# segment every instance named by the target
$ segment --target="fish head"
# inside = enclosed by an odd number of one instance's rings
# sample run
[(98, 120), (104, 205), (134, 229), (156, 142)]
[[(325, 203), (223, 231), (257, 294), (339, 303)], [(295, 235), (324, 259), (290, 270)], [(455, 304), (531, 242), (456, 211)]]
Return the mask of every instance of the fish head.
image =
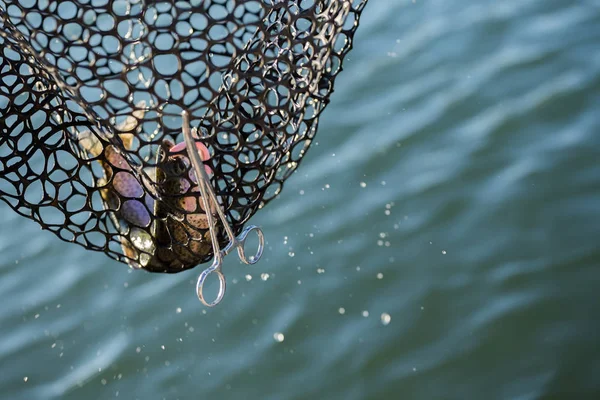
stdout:
[[(199, 205), (203, 210), (198, 209), (199, 190), (197, 180), (191, 162), (186, 153), (186, 147), (184, 141), (175, 145), (170, 140), (163, 140), (160, 147), (157, 155), (156, 180), (158, 191), (163, 201), (168, 205), (179, 209), (188, 213), (193, 212), (204, 213), (202, 204)], [(203, 161), (209, 160), (210, 156), (208, 149), (202, 143), (196, 143), (196, 148)], [(207, 174), (212, 174), (212, 168), (205, 166)]]

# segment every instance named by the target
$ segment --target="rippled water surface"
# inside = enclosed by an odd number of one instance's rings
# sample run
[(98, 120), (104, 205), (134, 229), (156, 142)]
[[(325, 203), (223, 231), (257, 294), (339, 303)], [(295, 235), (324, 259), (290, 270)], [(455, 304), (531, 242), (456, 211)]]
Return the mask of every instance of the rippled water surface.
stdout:
[(600, 3), (595, 0), (416, 0), (372, 0), (366, 7), (356, 40), (311, 150), (280, 196), (253, 219), (267, 234), (268, 249), (256, 266), (240, 265), (232, 255), (225, 266), (230, 285), (224, 302), (215, 309), (203, 308), (193, 293), (198, 269), (167, 277), (134, 271), (103, 256), (64, 243), (0, 204), (0, 398), (13, 399), (393, 399), (600, 399), (600, 271)]

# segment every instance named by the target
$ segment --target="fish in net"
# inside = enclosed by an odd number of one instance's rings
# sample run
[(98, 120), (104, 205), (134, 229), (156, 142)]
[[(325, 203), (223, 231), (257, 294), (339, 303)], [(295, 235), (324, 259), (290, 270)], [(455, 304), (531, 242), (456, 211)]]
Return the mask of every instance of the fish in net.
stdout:
[[(197, 287), (198, 296), (208, 306), (220, 302), (226, 286), (221, 269), (221, 258), (235, 248), (244, 262), (255, 263), (262, 253), (262, 232), (247, 221), (281, 191), (284, 182), (297, 168), (315, 136), (320, 114), (327, 104), (345, 55), (349, 53), (365, 0), (244, 0), (149, 2), (138, 0), (28, 0), (0, 1), (0, 197), (18, 213), (33, 220), (62, 239), (105, 254), (136, 269), (173, 274), (213, 260), (211, 266), (201, 274)], [(203, 281), (210, 272), (217, 272), (221, 285), (217, 300), (207, 304), (202, 295)], [(246, 257), (243, 246), (246, 236), (254, 230), (259, 236), (259, 249), (253, 257)]]

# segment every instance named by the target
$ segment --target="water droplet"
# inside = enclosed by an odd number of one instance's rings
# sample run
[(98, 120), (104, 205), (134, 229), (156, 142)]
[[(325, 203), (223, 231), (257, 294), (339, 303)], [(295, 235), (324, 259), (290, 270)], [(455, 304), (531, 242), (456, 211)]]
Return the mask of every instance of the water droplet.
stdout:
[(275, 341), (279, 342), (283, 342), (284, 340), (284, 334), (280, 332), (275, 332), (273, 336)]
[(381, 316), (381, 321), (383, 325), (387, 325), (389, 324), (391, 320), (391, 316), (387, 313), (382, 313)]

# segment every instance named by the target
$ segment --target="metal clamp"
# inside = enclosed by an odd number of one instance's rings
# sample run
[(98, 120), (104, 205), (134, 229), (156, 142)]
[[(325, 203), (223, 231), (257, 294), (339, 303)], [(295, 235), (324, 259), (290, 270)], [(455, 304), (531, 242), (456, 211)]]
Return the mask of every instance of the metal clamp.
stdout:
[[(203, 271), (199, 277), (196, 286), (197, 295), (200, 301), (207, 306), (212, 307), (220, 303), (224, 296), (226, 289), (226, 280), (222, 270), (222, 259), (236, 247), (240, 261), (246, 264), (254, 264), (261, 258), (264, 248), (264, 236), (262, 230), (256, 225), (248, 226), (236, 237), (224, 213), (210, 184), (210, 179), (204, 168), (203, 162), (195, 147), (195, 142), (190, 127), (190, 120), (188, 111), (182, 111), (182, 117), (183, 121), (182, 128), (187, 150), (196, 178), (208, 221), (214, 257), (211, 266)], [(219, 291), (215, 300), (209, 303), (205, 299), (203, 295), (203, 286), (206, 279), (211, 273), (216, 273), (219, 279)], [(228, 245), (220, 249), (215, 228), (214, 217), (211, 210), (216, 210), (219, 219), (226, 232), (229, 239)], [(248, 258), (245, 253), (244, 245), (248, 235), (252, 230), (256, 232), (259, 243), (256, 253)]]

